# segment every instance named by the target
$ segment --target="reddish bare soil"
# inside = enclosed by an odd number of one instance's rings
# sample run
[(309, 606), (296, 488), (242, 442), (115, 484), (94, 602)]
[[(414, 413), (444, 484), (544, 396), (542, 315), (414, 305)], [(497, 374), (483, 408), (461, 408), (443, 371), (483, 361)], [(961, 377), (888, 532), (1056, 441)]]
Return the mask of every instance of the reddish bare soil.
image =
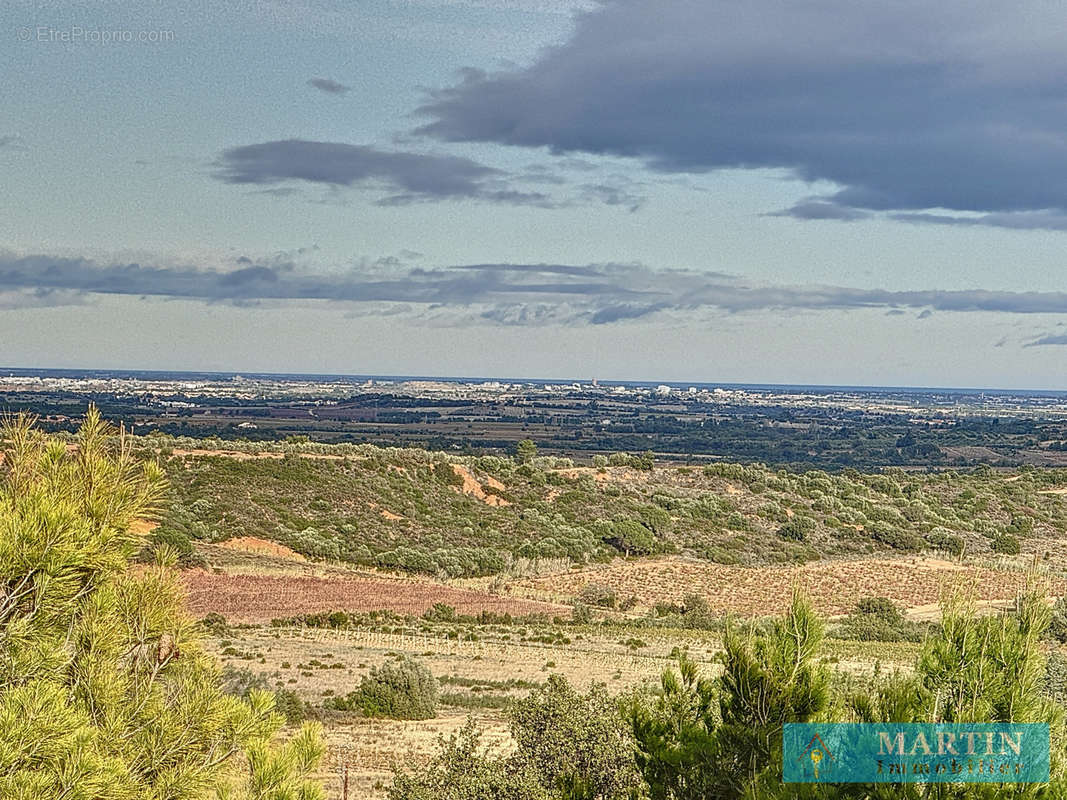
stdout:
[[(279, 460), (284, 459), (286, 453), (273, 451), (264, 451), (256, 453), (248, 453), (234, 450), (214, 449), (183, 449), (177, 448), (173, 450), (173, 455), (178, 456), (207, 457), (225, 457), (240, 461), (271, 459)], [(324, 453), (297, 453), (298, 457), (316, 460), (328, 460), (332, 461), (343, 460), (346, 456)]]
[(569, 616), (571, 609), (567, 606), (543, 602), (497, 596), (425, 581), (405, 581), (383, 578), (290, 576), (230, 575), (190, 569), (181, 574), (187, 593), (187, 606), (194, 616), (200, 617), (210, 612), (217, 612), (234, 622), (261, 623), (302, 614), (330, 611), (367, 612), (377, 610), (390, 610), (399, 613), (420, 615), (439, 602), (455, 607), (460, 614), (479, 614), (482, 610), (516, 616), (543, 614), (551, 616)]

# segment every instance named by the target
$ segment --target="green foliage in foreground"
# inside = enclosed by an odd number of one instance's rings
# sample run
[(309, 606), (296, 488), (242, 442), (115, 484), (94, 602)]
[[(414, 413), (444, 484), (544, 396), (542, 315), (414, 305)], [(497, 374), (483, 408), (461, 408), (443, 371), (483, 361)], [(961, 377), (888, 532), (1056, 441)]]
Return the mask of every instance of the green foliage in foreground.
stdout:
[(618, 701), (610, 697), (602, 686), (594, 686), (587, 695), (576, 692), (561, 676), (552, 676), (545, 685), (534, 690), (526, 699), (517, 701), (509, 708), (510, 728), (517, 749), (512, 755), (500, 756), (482, 746), (476, 726), (470, 721), (456, 736), (441, 740), (437, 756), (425, 767), (411, 771), (398, 771), (389, 792), (389, 800), (583, 800), (641, 797), (641, 780), (636, 770), (631, 736)]
[[(635, 704), (631, 714), (639, 750), (638, 760), (654, 800), (693, 800), (697, 798), (872, 797), (1060, 797), (1066, 789), (1064, 711), (1046, 692), (1046, 659), (1039, 638), (1049, 621), (1049, 610), (1043, 599), (1034, 594), (1023, 601), (1016, 615), (977, 617), (967, 604), (959, 602), (946, 606), (940, 633), (926, 640), (913, 675), (888, 677), (833, 698), (829, 673), (815, 663), (823, 629), (808, 604), (797, 596), (789, 613), (764, 634), (740, 635), (732, 630), (726, 635), (723, 675), (716, 681), (698, 678), (692, 665), (682, 662), (682, 679), (665, 675), (660, 698)], [(956, 722), (979, 721), (1050, 722), (1053, 782), (1048, 786), (940, 786), (874, 787), (856, 784), (831, 787), (785, 787), (781, 782), (781, 726), (785, 721), (841, 721)], [(868, 612), (887, 611), (874, 602)]]
[[(267, 677), (263, 674), (255, 674), (251, 670), (226, 666), (223, 671), (222, 688), (228, 693), (248, 700), (255, 691), (270, 691)], [(284, 717), (287, 723), (292, 724), (304, 722), (314, 713), (312, 706), (292, 690), (282, 688), (273, 690), (276, 712)]]
[(122, 437), (117, 437), (91, 408), (71, 453), (63, 442), (40, 435), (24, 416), (9, 422), (2, 432), (7, 444), (0, 483), (0, 797), (22, 800), (200, 800), (210, 795), (237, 800), (311, 800), (323, 796), (319, 787), (305, 779), (324, 751), (317, 729), (309, 724), (283, 746), (271, 744), (282, 722), (271, 694), (253, 690), (244, 701), (221, 690), (219, 670), (198, 644), (193, 623), (183, 615), (174, 573), (162, 563), (134, 576), (127, 571), (128, 559), (139, 545), (130, 523), (155, 512), (162, 490), (162, 475), (155, 463), (139, 463)]
[[(644, 688), (612, 701), (601, 687), (581, 696), (558, 677), (510, 710), (516, 753), (505, 757), (482, 750), (473, 724), (442, 744), (437, 757), (424, 769), (396, 774), (389, 800), (620, 800), (776, 800), (795, 797), (858, 800), (882, 798), (1067, 798), (1067, 739), (1062, 702), (1067, 671), (1059, 657), (1048, 658), (1042, 639), (1053, 612), (1037, 593), (1021, 599), (1015, 612), (981, 618), (965, 600), (946, 602), (942, 624), (924, 639), (912, 673), (854, 677), (830, 672), (820, 658), (824, 626), (803, 597), (795, 593), (789, 612), (765, 627), (726, 628), (719, 676), (702, 675), (696, 664), (681, 657), (678, 670), (667, 670), (656, 689)], [(873, 785), (783, 785), (781, 735), (783, 723), (804, 721), (903, 722), (1049, 722), (1051, 745), (1051, 782), (1046, 785), (1005, 784)], [(856, 612), (896, 625), (893, 606), (872, 598)]]

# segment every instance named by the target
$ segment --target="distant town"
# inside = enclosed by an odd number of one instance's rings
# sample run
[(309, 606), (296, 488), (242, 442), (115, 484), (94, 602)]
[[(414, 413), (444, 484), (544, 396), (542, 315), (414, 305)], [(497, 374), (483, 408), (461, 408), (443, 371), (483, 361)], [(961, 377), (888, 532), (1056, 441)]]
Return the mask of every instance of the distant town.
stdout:
[(617, 451), (649, 451), (666, 460), (741, 460), (801, 468), (1002, 466), (1067, 464), (1067, 393), (972, 389), (686, 384), (587, 380), (570, 382), (518, 379), (45, 370), (0, 368), (0, 404), (5, 410), (30, 409), (55, 431), (71, 427), (91, 401), (136, 432), (232, 439), (275, 440), (296, 436), (324, 442), (369, 442), (465, 452), (505, 452), (520, 439), (533, 438), (544, 451), (584, 458)]

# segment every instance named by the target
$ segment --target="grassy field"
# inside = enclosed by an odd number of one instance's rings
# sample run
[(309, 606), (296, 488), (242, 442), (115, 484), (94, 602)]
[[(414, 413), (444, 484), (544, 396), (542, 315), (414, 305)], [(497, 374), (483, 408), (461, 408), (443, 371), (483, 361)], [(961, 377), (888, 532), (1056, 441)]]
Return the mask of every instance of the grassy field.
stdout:
[[(635, 633), (594, 626), (562, 629), (566, 637), (551, 644), (529, 640), (552, 631), (522, 626), (468, 627), (463, 634), (478, 636), (477, 641), (450, 640), (448, 629), (408, 623), (409, 632), (385, 633), (377, 625), (343, 630), (317, 630), (260, 626), (236, 629), (208, 640), (209, 647), (226, 666), (261, 673), (274, 688), (292, 690), (316, 709), (326, 728), (328, 753), (320, 773), (332, 798), (341, 798), (341, 775), (348, 769), (351, 798), (383, 798), (395, 765), (409, 766), (429, 759), (439, 736), (455, 732), (471, 714), (488, 734), (485, 742), (506, 750), (511, 745), (507, 725), (497, 701), (523, 696), (530, 686), (541, 685), (551, 673), (563, 675), (575, 686), (586, 688), (593, 682), (605, 683), (612, 692), (623, 692), (637, 685), (655, 683), (664, 669), (676, 662), (671, 654), (683, 649), (710, 674), (719, 668), (714, 659), (721, 641), (714, 633), (679, 630)], [(436, 719), (419, 722), (363, 718), (357, 715), (321, 710), (322, 702), (352, 690), (364, 674), (398, 655), (409, 655), (428, 667), (441, 683), (442, 705)], [(853, 674), (871, 674), (877, 659), (880, 669), (904, 668), (914, 657), (918, 646), (912, 643), (881, 644), (876, 657), (869, 644), (832, 640), (825, 657), (836, 669)], [(509, 683), (528, 688), (506, 688)]]
[[(625, 613), (601, 608), (588, 623), (543, 613), (543, 609), (571, 611), (569, 606), (544, 606), (507, 594), (488, 602), (445, 610), (435, 605), (458, 597), (495, 598), (485, 587), (469, 588), (470, 581), (440, 581), (355, 570), (346, 566), (319, 564), (279, 552), (263, 553), (255, 542), (243, 542), (238, 550), (211, 544), (201, 548), (212, 569), (184, 572), (186, 583), (195, 589), (204, 578), (231, 590), (189, 595), (194, 614), (224, 613), (231, 625), (213, 628), (206, 645), (228, 670), (246, 670), (270, 688), (294, 693), (325, 726), (328, 752), (319, 774), (332, 798), (342, 798), (343, 775), (348, 772), (350, 798), (384, 798), (394, 767), (426, 762), (436, 749), (438, 736), (454, 734), (471, 715), (485, 733), (485, 743), (505, 751), (512, 746), (504, 709), (556, 673), (581, 689), (602, 682), (615, 694), (654, 684), (683, 652), (707, 674), (718, 673), (721, 647), (720, 615), (733, 611), (756, 618), (779, 611), (798, 574), (818, 607), (829, 613), (850, 611), (861, 596), (889, 596), (920, 619), (941, 591), (965, 584), (987, 609), (1008, 603), (1027, 583), (1027, 574), (1006, 564), (981, 566), (928, 559), (876, 557), (805, 565), (800, 568), (732, 567), (668, 558), (635, 559), (523, 581), (509, 589), (510, 593), (536, 590), (560, 601), (592, 579), (642, 592), (642, 604)], [(369, 718), (328, 708), (331, 699), (349, 694), (371, 670), (404, 655), (426, 666), (440, 685), (441, 704), (435, 719), (418, 722)], [(825, 641), (819, 656), (842, 680), (867, 680), (877, 672), (908, 671), (920, 648), (918, 641), (868, 642), (833, 636)], [(687, 629), (663, 622), (650, 607), (677, 599), (683, 592), (704, 596), (715, 619), (707, 627)], [(476, 614), (497, 608), (530, 611), (532, 617), (479, 622)], [(353, 614), (307, 616), (347, 608)], [(369, 593), (371, 583), (389, 588)]]
[[(514, 593), (547, 601), (578, 597), (590, 585), (608, 587), (618, 598), (635, 599), (634, 610), (650, 610), (660, 603), (682, 603), (688, 594), (701, 595), (720, 613), (756, 616), (781, 613), (788, 605), (793, 585), (802, 586), (820, 612), (831, 617), (849, 612), (859, 597), (887, 597), (901, 607), (919, 613), (936, 604), (944, 593), (961, 587), (974, 591), (979, 601), (993, 605), (1013, 602), (1024, 580), (1025, 567), (1017, 561), (1004, 560), (996, 569), (937, 558), (900, 556), (895, 558), (875, 557), (813, 562), (794, 567), (768, 566), (759, 568), (721, 565), (669, 557), (614, 562), (550, 576), (527, 579), (517, 583)], [(1067, 584), (1064, 579), (1048, 577), (1050, 593), (1062, 595)]]

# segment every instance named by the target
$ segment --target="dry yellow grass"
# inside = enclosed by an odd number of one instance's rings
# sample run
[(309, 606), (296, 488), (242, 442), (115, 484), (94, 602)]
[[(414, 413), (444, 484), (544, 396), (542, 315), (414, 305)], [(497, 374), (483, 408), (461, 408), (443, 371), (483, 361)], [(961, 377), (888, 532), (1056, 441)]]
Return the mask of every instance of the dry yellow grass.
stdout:
[[(655, 682), (671, 660), (668, 656), (673, 646), (688, 646), (690, 653), (709, 671), (714, 669), (713, 657), (720, 647), (718, 638), (709, 634), (642, 635), (648, 645), (636, 653), (619, 641), (619, 636), (589, 633), (569, 644), (553, 645), (503, 640), (500, 636), (476, 642), (460, 642), (440, 637), (378, 633), (367, 630), (341, 631), (257, 628), (235, 630), (223, 640), (209, 639), (206, 646), (225, 664), (266, 676), (272, 688), (290, 689), (318, 707), (329, 697), (352, 692), (364, 675), (397, 654), (410, 655), (428, 667), (434, 675), (497, 681), (511, 679), (539, 683), (558, 673), (583, 690), (592, 682), (606, 683), (614, 692), (642, 682)], [(512, 746), (505, 719), (501, 711), (477, 709), (470, 711), (442, 706), (437, 719), (419, 722), (363, 719), (353, 715), (328, 714), (325, 719), (328, 750), (318, 776), (325, 781), (330, 799), (341, 798), (342, 772), (348, 766), (350, 798), (377, 800), (385, 796), (394, 763), (410, 767), (428, 760), (435, 750), (438, 736), (456, 732), (471, 713), (486, 734), (482, 741), (505, 749)]]
[(307, 560), (304, 556), (283, 545), (257, 537), (243, 536), (233, 538), (219, 543), (219, 547), (240, 552), (272, 556), (279, 558), (302, 562)]
[[(763, 567), (728, 566), (674, 557), (622, 561), (556, 575), (528, 579), (516, 583), (515, 594), (559, 602), (578, 595), (586, 584), (595, 583), (613, 588), (620, 600), (636, 596), (639, 608), (648, 608), (659, 602), (680, 602), (691, 593), (706, 598), (715, 612), (748, 615), (768, 615), (780, 613), (787, 607), (794, 584), (804, 588), (819, 611), (832, 616), (847, 613), (861, 597), (885, 596), (907, 609), (937, 604), (945, 590), (959, 584), (972, 590), (979, 601), (1009, 601), (1026, 586), (1026, 573), (1020, 570), (996, 570), (981, 566), (963, 565), (934, 558), (877, 558), (812, 562), (799, 566)], [(1065, 590), (1065, 581), (1056, 578), (1050, 582), (1050, 593), (1061, 596)]]

